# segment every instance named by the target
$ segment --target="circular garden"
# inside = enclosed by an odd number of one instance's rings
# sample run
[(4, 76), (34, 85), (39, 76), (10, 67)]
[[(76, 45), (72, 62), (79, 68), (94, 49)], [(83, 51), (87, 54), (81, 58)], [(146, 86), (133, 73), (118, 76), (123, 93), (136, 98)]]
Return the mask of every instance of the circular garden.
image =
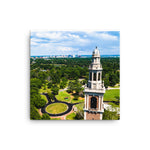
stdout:
[(45, 109), (47, 113), (54, 114), (59, 114), (64, 112), (67, 111), (68, 107), (69, 106), (63, 103), (58, 103), (57, 101), (56, 103), (50, 104), (45, 108), (47, 109)]

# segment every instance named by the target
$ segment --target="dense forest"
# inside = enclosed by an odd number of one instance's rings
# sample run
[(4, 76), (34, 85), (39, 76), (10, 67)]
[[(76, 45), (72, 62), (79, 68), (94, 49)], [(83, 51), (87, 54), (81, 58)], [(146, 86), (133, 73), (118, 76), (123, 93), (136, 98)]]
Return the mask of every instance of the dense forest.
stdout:
[[(37, 59), (33, 60), (32, 57), (30, 62), (31, 66), (31, 78), (37, 78), (41, 80), (43, 83), (46, 78), (49, 82), (51, 79), (52, 83), (54, 83), (59, 84), (61, 80), (62, 79), (66, 80), (83, 78), (87, 81), (89, 77), (89, 74), (88, 67), (91, 62), (91, 58), (54, 58), (47, 60), (41, 59)], [(120, 67), (120, 62), (119, 64), (120, 59), (118, 58), (101, 58), (101, 63), (103, 68), (103, 72), (102, 77), (104, 81), (106, 89), (110, 84), (110, 86), (114, 86), (117, 83), (119, 83)]]
[[(88, 68), (92, 60), (91, 58), (60, 58), (40, 59), (41, 58), (35, 59), (31, 58), (30, 61), (30, 91), (30, 98), (31, 102), (30, 113), (30, 118), (33, 119), (49, 119), (49, 118), (48, 114), (44, 114), (43, 113), (42, 118), (37, 111), (37, 109), (41, 108), (46, 104), (45, 100), (41, 98), (39, 91), (43, 84), (47, 83), (48, 87), (49, 88), (50, 88), (54, 95), (57, 95), (59, 90), (65, 88), (68, 82), (69, 91), (70, 90), (75, 90), (77, 94), (78, 93), (82, 90), (81, 86), (87, 83), (89, 76), (89, 72)], [(103, 72), (102, 76), (106, 88), (109, 86), (115, 86), (118, 82), (119, 84), (120, 68), (120, 58), (101, 58), (101, 63), (103, 68)], [(83, 79), (80, 83), (78, 79)]]

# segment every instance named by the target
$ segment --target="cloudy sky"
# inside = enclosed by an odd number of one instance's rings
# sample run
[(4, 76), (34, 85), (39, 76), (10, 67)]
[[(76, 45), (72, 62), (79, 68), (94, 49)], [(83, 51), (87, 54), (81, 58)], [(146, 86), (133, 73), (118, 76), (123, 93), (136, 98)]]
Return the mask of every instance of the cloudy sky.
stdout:
[(97, 46), (100, 51), (101, 56), (102, 55), (119, 55), (120, 53), (120, 32), (116, 31), (103, 31), (105, 32), (99, 31), (82, 31), (84, 32), (76, 31), (49, 31), (45, 32), (31, 32), (31, 40), (30, 44), (31, 56), (50, 55), (74, 55), (72, 54), (79, 55), (91, 55), (96, 46)]

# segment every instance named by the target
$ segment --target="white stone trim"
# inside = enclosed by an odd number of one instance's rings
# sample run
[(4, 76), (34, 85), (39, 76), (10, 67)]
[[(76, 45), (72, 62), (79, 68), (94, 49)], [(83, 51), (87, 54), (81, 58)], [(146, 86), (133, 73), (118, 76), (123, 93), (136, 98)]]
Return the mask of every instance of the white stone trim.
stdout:
[(86, 95), (85, 93), (85, 98), (84, 107), (86, 110)]
[(100, 109), (100, 95), (99, 97), (99, 111)]
[(84, 111), (84, 120), (86, 120), (86, 111)]
[(87, 110), (89, 107), (89, 95), (87, 95)]
[(100, 120), (102, 120), (102, 113), (100, 113)]

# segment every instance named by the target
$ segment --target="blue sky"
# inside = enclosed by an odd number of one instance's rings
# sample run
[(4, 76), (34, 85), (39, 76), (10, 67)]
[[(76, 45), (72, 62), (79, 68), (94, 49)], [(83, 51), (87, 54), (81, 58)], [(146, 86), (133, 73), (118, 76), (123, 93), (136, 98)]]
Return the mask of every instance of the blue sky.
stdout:
[(102, 55), (120, 55), (120, 32), (118, 31), (46, 31), (48, 32), (44, 31), (43, 32), (39, 31), (40, 32), (31, 32), (31, 40), (30, 44), (31, 56), (50, 55), (74, 55), (72, 54), (79, 55), (91, 55), (96, 46), (97, 46), (100, 51), (101, 56)]

